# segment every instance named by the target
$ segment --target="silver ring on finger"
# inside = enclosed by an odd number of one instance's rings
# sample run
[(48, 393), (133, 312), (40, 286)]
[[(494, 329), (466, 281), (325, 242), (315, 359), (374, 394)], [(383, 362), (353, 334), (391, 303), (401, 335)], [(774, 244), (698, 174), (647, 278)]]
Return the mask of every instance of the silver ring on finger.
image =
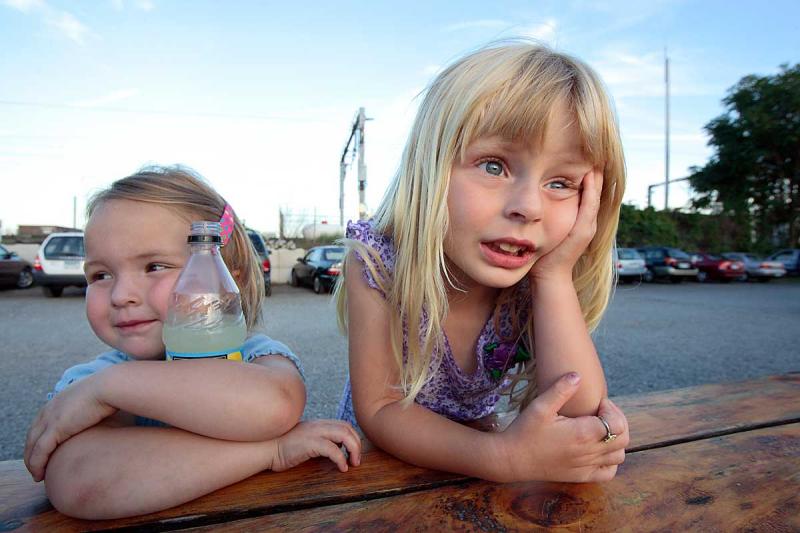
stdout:
[(606, 431), (606, 435), (600, 442), (607, 443), (617, 438), (616, 434), (612, 433), (611, 429), (607, 421), (600, 415), (596, 415), (597, 417), (603, 425)]

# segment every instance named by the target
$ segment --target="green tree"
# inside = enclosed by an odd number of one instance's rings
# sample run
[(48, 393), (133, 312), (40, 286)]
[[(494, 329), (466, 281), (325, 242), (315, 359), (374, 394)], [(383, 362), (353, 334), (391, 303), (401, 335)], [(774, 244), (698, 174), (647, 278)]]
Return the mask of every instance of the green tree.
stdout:
[(630, 204), (622, 204), (620, 214), (620, 221), (617, 234), (617, 242), (620, 247), (633, 247), (651, 245), (679, 246), (681, 242), (679, 236), (678, 229), (669, 212), (657, 211), (651, 207), (641, 210)]
[[(765, 248), (770, 245), (795, 246), (800, 242), (800, 64), (792, 67), (783, 64), (779, 73), (771, 76), (747, 76), (731, 89), (724, 100), (727, 112), (708, 123), (704, 129), (710, 134), (709, 144), (715, 152), (706, 166), (692, 168), (691, 185), (697, 193), (692, 204), (697, 208), (714, 208), (719, 213), (727, 215), (741, 228), (739, 243), (740, 248)], [(740, 242), (749, 240), (755, 236), (755, 242)]]

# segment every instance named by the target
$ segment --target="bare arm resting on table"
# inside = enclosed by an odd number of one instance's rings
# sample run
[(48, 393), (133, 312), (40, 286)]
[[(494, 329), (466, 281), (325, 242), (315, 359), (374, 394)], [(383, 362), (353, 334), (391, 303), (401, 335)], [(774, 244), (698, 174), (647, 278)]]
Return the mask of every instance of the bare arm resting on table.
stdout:
[(264, 356), (251, 363), (214, 360), (175, 363), (162, 361), (136, 361), (115, 365), (75, 383), (56, 396), (41, 409), (28, 432), (24, 461), (36, 481), (43, 479), (48, 459), (56, 447), (74, 435), (101, 422), (118, 411), (160, 420), (172, 426), (213, 438), (240, 441), (260, 441), (276, 437), (291, 429), (299, 420), (305, 404), (305, 387), (294, 363), (281, 356)]
[[(401, 396), (393, 386), (399, 382), (398, 373), (391, 353), (388, 324), (390, 310), (378, 292), (370, 288), (363, 279), (358, 261), (351, 254), (347, 259), (346, 278), (348, 313), (348, 322), (359, 326), (349, 328), (350, 373), (353, 393), (353, 404), (359, 424), (369, 439), (388, 452), (412, 464), (498, 481), (529, 480), (597, 481), (613, 478), (616, 467), (622, 461), (627, 436), (607, 444), (599, 443), (606, 431), (595, 417), (567, 418), (557, 415), (558, 411), (579, 387), (563, 378), (538, 398), (503, 433), (484, 433), (452, 421), (417, 404), (404, 407), (400, 405)], [(609, 412), (606, 419), (613, 419), (621, 414)], [(617, 428), (625, 423), (617, 421)]]
[(57, 448), (47, 469), (46, 486), (48, 497), (58, 510), (71, 516), (90, 519), (118, 518), (158, 511), (186, 502), (265, 470), (282, 471), (297, 465), (312, 457), (327, 457), (334, 461), (342, 472), (347, 471), (347, 460), (337, 444), (343, 443), (350, 454), (351, 465), (360, 463), (360, 440), (350, 425), (339, 421), (302, 422), (284, 436), (263, 442), (238, 442), (214, 439), (173, 428), (129, 427), (114, 427), (110, 424), (101, 424), (80, 433)]

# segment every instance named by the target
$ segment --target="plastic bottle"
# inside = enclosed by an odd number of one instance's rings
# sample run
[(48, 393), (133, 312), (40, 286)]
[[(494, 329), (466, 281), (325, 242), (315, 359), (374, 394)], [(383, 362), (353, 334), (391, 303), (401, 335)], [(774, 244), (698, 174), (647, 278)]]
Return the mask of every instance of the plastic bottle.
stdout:
[(239, 291), (221, 256), (220, 246), (222, 242), (219, 222), (193, 222), (188, 242), (191, 247), (191, 255), (176, 283), (169, 301), (166, 323), (163, 328), (163, 338), (166, 348), (166, 358), (170, 360), (212, 358), (242, 360), (241, 349), (246, 337), (246, 325), (242, 310)]

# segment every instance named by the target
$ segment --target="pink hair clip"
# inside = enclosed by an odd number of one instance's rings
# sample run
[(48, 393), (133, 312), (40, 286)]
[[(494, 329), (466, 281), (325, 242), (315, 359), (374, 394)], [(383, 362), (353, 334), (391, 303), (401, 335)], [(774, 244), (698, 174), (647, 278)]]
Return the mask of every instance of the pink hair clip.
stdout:
[(223, 213), (220, 219), (220, 229), (222, 240), (222, 246), (225, 246), (229, 241), (233, 231), (235, 223), (234, 218), (234, 213), (232, 207), (226, 203)]

